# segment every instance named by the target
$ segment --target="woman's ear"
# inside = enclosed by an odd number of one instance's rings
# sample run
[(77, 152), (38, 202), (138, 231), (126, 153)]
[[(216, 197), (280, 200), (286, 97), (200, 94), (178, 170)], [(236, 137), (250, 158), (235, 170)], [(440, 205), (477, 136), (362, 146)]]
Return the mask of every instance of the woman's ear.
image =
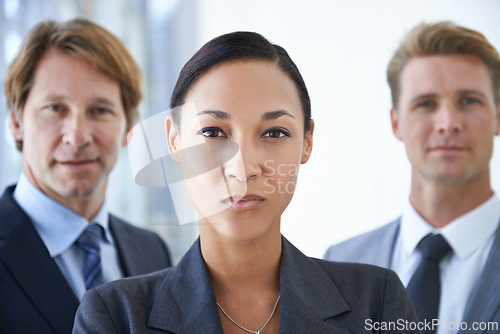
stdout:
[(167, 143), (170, 155), (174, 161), (179, 162), (180, 162), (180, 160), (178, 154), (179, 149), (180, 151), (179, 140), (179, 132), (175, 124), (171, 115), (167, 116), (165, 125), (166, 131), (166, 135)]
[(313, 143), (314, 122), (315, 121), (311, 119), (311, 124), (310, 129), (309, 131), (305, 133), (304, 140), (304, 144), (302, 152), (301, 162), (299, 163), (303, 164), (307, 162), (311, 156)]

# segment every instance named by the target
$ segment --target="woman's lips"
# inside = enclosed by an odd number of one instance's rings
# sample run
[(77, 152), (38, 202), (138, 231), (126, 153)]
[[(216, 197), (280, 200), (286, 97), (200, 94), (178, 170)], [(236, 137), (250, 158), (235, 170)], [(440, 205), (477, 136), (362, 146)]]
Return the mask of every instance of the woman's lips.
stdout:
[[(229, 208), (234, 210), (237, 211), (249, 211), (255, 209), (261, 204), (264, 202), (264, 198), (258, 195), (256, 195), (250, 194), (252, 195), (247, 195), (243, 196), (240, 200), (236, 201), (231, 197), (227, 198), (223, 201)], [(241, 198), (238, 196), (234, 196), (234, 198)]]

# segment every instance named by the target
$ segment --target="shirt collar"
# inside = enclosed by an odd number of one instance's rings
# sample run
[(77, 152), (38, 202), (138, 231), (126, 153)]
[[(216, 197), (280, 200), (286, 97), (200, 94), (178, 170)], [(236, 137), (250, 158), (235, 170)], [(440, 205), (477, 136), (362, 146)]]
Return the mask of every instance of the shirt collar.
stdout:
[[(58, 256), (70, 248), (83, 231), (88, 225), (89, 221), (54, 200), (43, 193), (32, 184), (22, 172), (14, 192), (14, 198), (20, 206), (28, 215), (31, 219), (35, 228), (43, 241), (52, 257)], [(92, 222), (99, 224), (105, 229), (106, 241), (112, 243), (108, 223), (107, 205), (105, 200), (99, 211)]]
[(456, 255), (461, 259), (464, 259), (471, 255), (488, 239), (493, 235), (498, 227), (500, 219), (500, 201), (496, 195), (492, 195), (488, 200), (474, 209), (457, 218), (442, 228), (436, 229), (426, 222), (417, 212), (410, 202), (408, 201), (403, 213), (401, 224), (401, 234), (404, 252), (411, 254), (424, 236), (430, 233), (436, 234), (440, 232), (448, 242)]
[(409, 255), (413, 253), (421, 239), (428, 234), (434, 231), (433, 227), (426, 222), (418, 213), (412, 205), (409, 200), (408, 200), (403, 212), (401, 223), (400, 236), (401, 234), (403, 250)]

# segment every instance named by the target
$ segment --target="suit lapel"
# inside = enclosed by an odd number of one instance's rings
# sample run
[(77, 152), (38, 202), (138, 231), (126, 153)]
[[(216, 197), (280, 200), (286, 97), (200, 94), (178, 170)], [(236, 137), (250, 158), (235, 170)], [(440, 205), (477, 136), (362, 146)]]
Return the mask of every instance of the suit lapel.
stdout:
[[(324, 321), (350, 311), (349, 306), (331, 279), (313, 262), (302, 254), (283, 237), (283, 250), (281, 263), (280, 284), (281, 288), (280, 311), (280, 333), (332, 333), (347, 334), (348, 332)], [(174, 333), (223, 333), (214, 293), (210, 281), (207, 269), (202, 257), (198, 240), (183, 258), (179, 264), (170, 270), (158, 292), (147, 324), (148, 328), (157, 329)], [(332, 305), (332, 300), (337, 300), (336, 304)]]
[[(300, 252), (283, 237), (282, 242), (282, 255), (280, 273), (281, 296), (280, 305), (280, 333), (349, 333), (343, 329), (325, 322), (325, 320), (350, 311), (349, 306), (331, 279), (312, 261)], [(337, 301), (333, 305), (332, 301)]]
[(211, 284), (206, 266), (202, 258), (199, 239), (195, 243), (178, 264), (169, 271), (162, 286), (160, 287), (153, 305), (147, 325), (150, 328), (158, 329), (174, 333), (223, 333), (222, 325), (220, 319), (215, 297)]
[(79, 302), (57, 265), (51, 257), (27, 215), (17, 204), (11, 195), (14, 188), (8, 188), (0, 201), (0, 209), (4, 222), (0, 230), (0, 240), (5, 239), (0, 245), (0, 258), (9, 269), (15, 279), (38, 310), (57, 332), (66, 332), (71, 331), (73, 321)]
[(140, 274), (140, 270), (136, 267), (141, 261), (134, 261), (134, 252), (131, 251), (130, 248), (135, 248), (135, 245), (128, 243), (129, 239), (133, 243), (135, 238), (129, 238), (127, 232), (120, 223), (121, 222), (117, 218), (110, 214), (108, 214), (110, 230), (113, 236), (117, 251), (121, 268), (123, 272), (124, 277), (134, 276)]
[(392, 268), (392, 257), (400, 229), (401, 221), (401, 216), (394, 221), (392, 223), (388, 224), (386, 229), (381, 230), (379, 234), (376, 238), (372, 239), (381, 245), (377, 248), (377, 252), (371, 252), (380, 259), (380, 263), (372, 263), (385, 268)]
[(153, 271), (144, 266), (146, 262), (143, 256), (142, 248), (145, 246), (141, 244), (142, 240), (138, 239), (127, 227), (124, 222), (120, 220), (116, 217), (110, 214), (109, 215), (109, 223), (111, 232), (113, 235), (114, 241), (116, 245), (119, 261), (124, 277), (134, 276), (143, 274), (147, 272)]
[(486, 322), (494, 320), (500, 321), (500, 228), (497, 230), (495, 239), (481, 274), (471, 294), (464, 313), (464, 321), (469, 323), (476, 322)]

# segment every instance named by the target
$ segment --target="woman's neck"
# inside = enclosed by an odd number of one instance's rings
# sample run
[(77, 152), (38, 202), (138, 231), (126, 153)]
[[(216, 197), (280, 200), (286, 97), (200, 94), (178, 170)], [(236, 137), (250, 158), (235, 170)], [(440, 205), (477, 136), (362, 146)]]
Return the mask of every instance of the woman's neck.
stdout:
[(249, 300), (260, 297), (264, 294), (270, 294), (276, 298), (279, 293), (279, 270), (281, 255), (281, 235), (279, 231), (279, 223), (277, 231), (270, 231), (258, 239), (249, 241), (237, 241), (224, 239), (218, 236), (201, 234), (201, 249), (203, 257), (206, 263), (216, 296), (222, 299), (242, 299)]
[(239, 325), (255, 331), (265, 327), (267, 333), (279, 333), (279, 304), (276, 310), (277, 299), (280, 294), (280, 264), (282, 247), (279, 222), (271, 227), (265, 234), (252, 240), (230, 240), (222, 236), (209, 226), (200, 227), (200, 240), (202, 254), (208, 269), (215, 296), (220, 309), (219, 313), (224, 333), (241, 333), (241, 329), (229, 320), (229, 317)]

